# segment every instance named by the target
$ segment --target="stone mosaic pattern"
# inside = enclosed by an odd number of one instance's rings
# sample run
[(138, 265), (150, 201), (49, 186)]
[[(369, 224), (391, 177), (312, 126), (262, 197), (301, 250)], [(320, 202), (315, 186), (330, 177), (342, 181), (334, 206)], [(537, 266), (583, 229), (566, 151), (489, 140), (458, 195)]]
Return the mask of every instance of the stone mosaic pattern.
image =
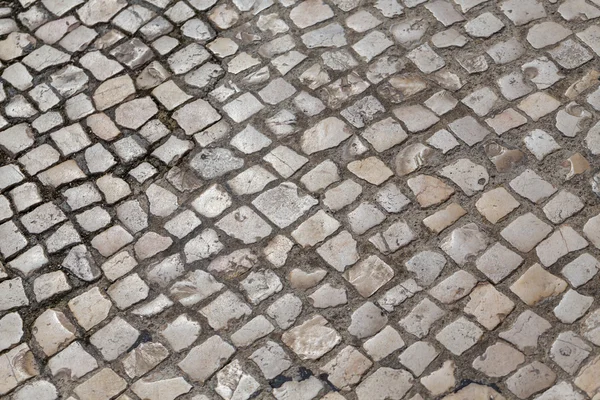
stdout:
[(276, 399), (281, 400), (443, 400), (506, 399), (569, 400), (600, 399), (600, 275), (600, 172), (600, 0), (13, 0), (0, 3), (0, 398), (15, 400), (216, 400)]

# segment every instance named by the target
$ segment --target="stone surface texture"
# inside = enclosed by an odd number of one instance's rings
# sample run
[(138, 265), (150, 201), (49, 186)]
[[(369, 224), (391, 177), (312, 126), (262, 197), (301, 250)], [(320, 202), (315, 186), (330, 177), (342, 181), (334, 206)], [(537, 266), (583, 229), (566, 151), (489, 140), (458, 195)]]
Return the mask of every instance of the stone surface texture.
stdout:
[(0, 0), (0, 400), (600, 400), (600, 0)]

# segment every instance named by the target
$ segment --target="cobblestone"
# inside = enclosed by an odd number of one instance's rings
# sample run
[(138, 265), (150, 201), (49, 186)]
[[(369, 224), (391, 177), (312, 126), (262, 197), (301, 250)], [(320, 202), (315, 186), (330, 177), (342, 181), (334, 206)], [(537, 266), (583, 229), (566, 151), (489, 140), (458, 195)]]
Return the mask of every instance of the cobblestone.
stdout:
[(341, 400), (599, 399), (600, 310), (597, 305), (600, 235), (598, 156), (600, 152), (600, 27), (600, 1), (592, 0), (19, 0), (0, 4), (0, 395), (15, 400), (136, 400), (214, 399)]

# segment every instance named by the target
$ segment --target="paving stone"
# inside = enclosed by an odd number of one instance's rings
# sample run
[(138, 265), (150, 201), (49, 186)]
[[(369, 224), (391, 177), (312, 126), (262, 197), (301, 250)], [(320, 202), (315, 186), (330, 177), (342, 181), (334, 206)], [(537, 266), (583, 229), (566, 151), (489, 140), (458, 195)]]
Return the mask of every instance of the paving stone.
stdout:
[(534, 305), (550, 297), (555, 296), (563, 292), (567, 286), (566, 282), (543, 269), (539, 264), (534, 264), (516, 281), (510, 287), (511, 291), (521, 298), (522, 301), (529, 305)]
[(321, 121), (304, 133), (302, 137), (302, 149), (306, 154), (310, 154), (328, 149), (336, 146), (351, 136), (350, 131), (347, 125), (342, 121), (334, 117), (330, 117)]
[(239, 169), (243, 166), (243, 160), (234, 156), (230, 150), (218, 148), (213, 149), (204, 149), (191, 160), (190, 165), (193, 169), (197, 171), (199, 175), (205, 179), (211, 179), (225, 174), (231, 171)]
[(432, 3), (425, 6), (432, 13), (435, 18), (445, 26), (449, 26), (455, 23), (464, 20), (461, 14), (454, 10), (452, 6), (448, 3), (444, 1), (436, 1)]
[(133, 238), (125, 229), (118, 225), (114, 225), (96, 236), (91, 241), (92, 246), (105, 257), (111, 256), (124, 246), (133, 241)]
[(565, 294), (558, 305), (554, 308), (554, 314), (561, 322), (569, 324), (574, 322), (583, 316), (591, 306), (593, 301), (592, 297), (582, 295), (575, 291), (570, 289)]
[[(496, 142), (492, 142), (484, 147), (487, 156), (494, 164), (498, 172), (506, 172), (512, 170), (518, 165), (522, 163), (525, 158), (525, 154), (517, 149), (511, 149)], [(516, 126), (522, 125), (521, 123)]]
[(0, 282), (0, 293), (2, 293), (2, 301), (0, 301), (0, 309), (3, 311), (9, 310), (13, 308), (25, 306), (29, 305), (29, 301), (25, 293), (23, 285), (21, 278), (18, 277), (13, 279)]
[(501, 323), (503, 319), (507, 317), (515, 307), (514, 303), (506, 296), (497, 290), (489, 283), (479, 285), (469, 294), (469, 301), (464, 308), (464, 312), (475, 317), (478, 322), (488, 330), (492, 330)]
[(140, 332), (124, 320), (118, 317), (116, 317), (103, 327), (94, 333), (90, 338), (90, 343), (95, 346), (102, 355), (106, 361), (110, 361), (114, 360), (135, 344)]
[(343, 304), (347, 304), (347, 294), (345, 289), (341, 288), (336, 288), (328, 284), (324, 284), (318, 288), (315, 292), (309, 296), (310, 301), (315, 308), (326, 308), (335, 307)]
[(283, 329), (286, 329), (293, 325), (302, 310), (302, 302), (297, 296), (290, 294), (285, 294), (278, 299), (269, 306), (266, 311), (268, 316), (274, 319), (278, 326)]
[(562, 257), (571, 252), (583, 249), (583, 248), (587, 247), (587, 241), (568, 225), (562, 225), (551, 235), (537, 246), (536, 252), (543, 265), (547, 267), (552, 265)]
[(478, 227), (473, 223), (469, 223), (460, 228), (453, 230), (449, 235), (444, 238), (440, 244), (440, 248), (454, 260), (457, 264), (462, 265), (466, 263), (468, 259), (477, 255), (481, 252), (486, 249), (488, 242), (488, 238), (486, 234), (480, 231)]
[(80, 342), (74, 342), (59, 353), (54, 356), (49, 360), (48, 365), (53, 375), (56, 376), (65, 375), (72, 379), (80, 378), (84, 376), (88, 373), (98, 368), (98, 362), (81, 346)]
[(336, 164), (329, 160), (326, 160), (318, 165), (302, 177), (300, 180), (310, 192), (315, 192), (324, 189), (336, 181), (340, 180)]
[(217, 373), (217, 386), (215, 390), (219, 395), (225, 399), (231, 399), (235, 398), (246, 399), (251, 398), (260, 387), (259, 383), (250, 375), (243, 371), (240, 361), (235, 360)]
[(134, 247), (135, 252), (138, 259), (143, 260), (151, 257), (169, 248), (173, 242), (171, 238), (167, 236), (162, 236), (154, 232), (147, 232), (142, 236), (141, 236), (135, 244)]
[(344, 276), (356, 289), (362, 296), (368, 298), (378, 290), (394, 276), (394, 272), (392, 268), (377, 256), (371, 255), (366, 259), (353, 266), (345, 272)]
[(23, 343), (2, 355), (0, 366), (0, 370), (5, 378), (0, 386), (0, 393), (5, 394), (7, 393), (16, 387), (21, 383), (39, 374), (39, 367), (29, 347), (26, 343)]
[(463, 270), (459, 270), (439, 283), (429, 291), (429, 294), (441, 302), (447, 304), (455, 302), (468, 295), (475, 286), (476, 286), (477, 282), (476, 278), (469, 273)]
[(3, 131), (0, 137), (0, 145), (7, 149), (10, 153), (15, 154), (27, 149), (32, 146), (34, 142), (33, 137), (33, 132), (28, 124), (23, 123), (10, 127)]
[(429, 375), (421, 378), (421, 382), (429, 391), (433, 395), (443, 394), (455, 386), (456, 381), (454, 376), (456, 367), (453, 361), (445, 361), (441, 368), (433, 372)]
[(262, 158), (275, 169), (278, 174), (285, 178), (289, 178), (304, 165), (308, 162), (308, 159), (296, 153), (292, 150), (284, 146), (278, 146)]
[(113, 174), (109, 174), (101, 177), (96, 180), (96, 184), (103, 194), (108, 204), (112, 204), (131, 194), (131, 189), (127, 182), (120, 178), (113, 175)]
[(33, 382), (26, 385), (17, 391), (15, 393), (12, 398), (22, 400), (29, 398), (37, 398), (43, 400), (54, 400), (58, 398), (57, 390), (55, 386), (49, 382), (44, 380), (38, 380), (40, 381)]
[(443, 400), (460, 400), (479, 397), (483, 396), (483, 398), (490, 398), (496, 400), (503, 400), (507, 399), (497, 391), (491, 387), (474, 383), (470, 383), (470, 384), (453, 394), (444, 397)]
[(488, 48), (486, 52), (497, 64), (506, 64), (514, 61), (518, 59), (525, 53), (525, 49), (521, 43), (517, 39), (513, 38), (506, 41), (497, 43)]
[(303, 247), (312, 246), (320, 242), (321, 242), (336, 231), (340, 225), (338, 221), (333, 218), (323, 211), (321, 210), (313, 215), (300, 225), (291, 234), (294, 239)]
[(404, 195), (397, 185), (392, 183), (388, 183), (381, 188), (377, 193), (375, 198), (379, 205), (383, 208), (390, 213), (398, 213), (403, 211), (411, 202), (409, 198)]
[(258, 255), (249, 249), (240, 249), (242, 250), (237, 250), (227, 255), (220, 256), (214, 259), (208, 266), (208, 270), (229, 279), (237, 277), (258, 264)]
[(429, 333), (430, 329), (436, 321), (443, 317), (446, 313), (430, 300), (425, 298), (412, 309), (404, 318), (399, 321), (400, 326), (405, 330), (418, 338), (423, 338)]
[(136, 378), (142, 376), (153, 368), (166, 358), (169, 354), (168, 350), (160, 343), (147, 342), (141, 344), (129, 353), (122, 361), (123, 366), (127, 375), (131, 378)]
[(293, 223), (318, 202), (314, 198), (301, 192), (297, 186), (293, 183), (285, 182), (272, 189), (268, 190), (264, 192), (253, 200), (252, 204), (272, 222), (282, 229)]
[(349, 179), (344, 181), (340, 184), (332, 188), (325, 192), (324, 203), (326, 206), (334, 211), (336, 211), (352, 203), (362, 192), (362, 186), (352, 180)]
[(307, 48), (318, 48), (323, 47), (327, 48), (332, 47), (341, 47), (347, 43), (343, 27), (337, 23), (333, 23), (307, 33), (300, 37)]
[(421, 375), (429, 365), (439, 354), (439, 353), (432, 344), (422, 341), (418, 341), (411, 345), (400, 354), (399, 359), (400, 363), (410, 370), (417, 377)]
[(483, 87), (483, 88), (476, 90), (461, 100), (461, 102), (473, 110), (478, 116), (482, 117), (488, 114), (495, 106), (498, 100), (498, 96), (488, 87)]
[(157, 106), (150, 97), (145, 97), (138, 99), (132, 100), (126, 103), (121, 104), (115, 111), (115, 122), (119, 125), (131, 129), (138, 129), (153, 116), (158, 112)]
[(449, 324), (444, 328), (435, 336), (438, 341), (451, 352), (456, 355), (460, 355), (478, 342), (483, 335), (483, 331), (476, 325), (465, 318), (462, 317)]
[(207, 318), (211, 327), (216, 330), (227, 329), (229, 321), (237, 319), (245, 315), (249, 315), (251, 311), (250, 307), (247, 305), (232, 292), (228, 291), (220, 295), (212, 302), (201, 310), (201, 314)]
[(246, 244), (254, 243), (271, 234), (272, 228), (250, 208), (246, 206), (243, 206), (227, 215), (217, 222), (216, 226), (224, 231), (229, 235), (241, 241)]
[(376, 157), (370, 157), (359, 161), (353, 161), (347, 165), (348, 170), (358, 177), (374, 185), (380, 185), (393, 175), (392, 171), (379, 159)]
[(501, 231), (501, 236), (505, 239), (518, 250), (525, 253), (530, 251), (552, 231), (552, 228), (531, 213), (527, 213), (515, 219)]
[(147, 188), (146, 193), (149, 203), (149, 210), (151, 214), (162, 217), (166, 217), (172, 214), (177, 209), (178, 203), (177, 196), (166, 189), (156, 184), (152, 184)]
[(376, 302), (384, 309), (389, 312), (393, 311), (395, 307), (401, 304), (409, 298), (412, 298), (414, 295), (423, 290), (423, 288), (416, 283), (414, 279), (409, 279), (393, 287), (384, 293), (384, 295)]
[(502, 377), (507, 375), (514, 371), (520, 364), (524, 363), (525, 359), (524, 355), (520, 352), (512, 347), (502, 342), (498, 342), (487, 348), (484, 354), (474, 360), (472, 366), (476, 369), (491, 377)]
[(136, 303), (145, 299), (148, 295), (149, 289), (145, 282), (140, 278), (138, 274), (132, 274), (114, 283), (107, 289), (107, 293), (119, 309), (125, 309)]
[(538, 339), (542, 334), (550, 329), (551, 325), (548, 321), (536, 314), (532, 311), (526, 310), (519, 315), (508, 330), (499, 333), (499, 337), (508, 341), (527, 354), (534, 352), (538, 344)]
[(346, 231), (342, 231), (337, 235), (327, 241), (316, 250), (319, 255), (330, 265), (338, 271), (342, 272), (350, 265), (354, 264), (360, 258), (356, 249), (356, 242), (350, 234)]
[(161, 335), (166, 339), (174, 350), (178, 352), (190, 346), (198, 338), (201, 331), (201, 328), (199, 323), (195, 321), (185, 314), (182, 314), (170, 323), (161, 331)]
[(427, 286), (431, 285), (439, 275), (447, 263), (443, 255), (433, 251), (426, 250), (418, 253), (405, 262), (406, 269), (416, 275), (416, 279), (418, 283)]
[(373, 364), (370, 360), (353, 347), (349, 346), (341, 350), (335, 358), (323, 366), (321, 370), (328, 374), (328, 377), (334, 385), (342, 390), (349, 390), (351, 385), (358, 383), (361, 377)]
[(109, 368), (104, 368), (73, 389), (76, 395), (83, 399), (90, 400), (101, 400), (116, 396), (127, 388), (127, 384), (126, 381)]
[(546, 181), (533, 171), (528, 169), (510, 182), (510, 186), (517, 193), (535, 203), (539, 203), (556, 192), (556, 188)]
[(282, 341), (302, 359), (318, 359), (331, 350), (341, 341), (341, 336), (333, 329), (327, 326), (328, 321), (318, 314), (301, 324), (285, 332), (282, 336)]
[(446, 200), (454, 193), (454, 189), (435, 177), (426, 175), (419, 175), (415, 177), (408, 179), (407, 184), (412, 191), (421, 207), (426, 208), (440, 203)]
[(174, 302), (164, 295), (161, 294), (153, 299), (133, 309), (132, 312), (135, 315), (143, 317), (152, 317), (157, 315), (161, 313), (174, 305)]
[(557, 43), (569, 36), (572, 32), (570, 29), (566, 28), (560, 24), (550, 21), (542, 22), (535, 25), (530, 28), (527, 37), (528, 42), (535, 48), (537, 49), (552, 45)]
[(377, 306), (370, 302), (368, 302), (357, 308), (351, 317), (351, 323), (348, 329), (349, 333), (358, 338), (362, 338), (371, 336), (377, 332), (387, 324), (387, 317)]
[(382, 232), (376, 234), (369, 239), (370, 242), (374, 244), (377, 249), (383, 253), (394, 252), (407, 245), (415, 239), (415, 234), (404, 221), (398, 221), (390, 226)]
[(3, 351), (10, 348), (14, 345), (19, 343), (23, 335), (23, 322), (20, 315), (15, 312), (4, 315), (0, 320), (0, 332), (2, 332), (2, 339), (0, 342), (0, 347)]
[(363, 347), (369, 356), (375, 361), (383, 359), (395, 351), (405, 346), (405, 344), (400, 335), (395, 329), (390, 326), (386, 326), (377, 334), (364, 342)]
[(584, 47), (572, 39), (567, 39), (554, 48), (549, 50), (548, 52), (555, 61), (565, 69), (574, 69), (589, 61), (593, 58), (592, 54)]
[(185, 278), (174, 283), (169, 290), (174, 300), (178, 301), (185, 306), (191, 306), (207, 298), (213, 294), (218, 292), (224, 287), (210, 274), (200, 270), (196, 270), (187, 274)]
[[(209, 103), (203, 100), (197, 100), (196, 102), (190, 103), (178, 110), (173, 115), (173, 117), (184, 130), (187, 135), (191, 135), (211, 125), (221, 119), (221, 117), (214, 108), (211, 107)], [(201, 114), (200, 118), (196, 117)]]
[(135, 382), (132, 386), (132, 391), (140, 397), (144, 398), (155, 399), (160, 397), (162, 393), (168, 393), (165, 398), (170, 398), (174, 396), (179, 396), (189, 392), (192, 387), (183, 377), (179, 377), (157, 380), (157, 377), (145, 377)]
[(137, 261), (132, 257), (128, 251), (122, 251), (109, 258), (108, 260), (101, 265), (101, 268), (106, 277), (111, 281), (114, 281), (122, 276), (123, 276), (133, 269), (137, 265)]
[(561, 272), (562, 274), (574, 288), (584, 284), (594, 277), (597, 272), (599, 267), (598, 262), (593, 256), (588, 253), (584, 253), (569, 263), (565, 265)]
[(553, 384), (556, 378), (556, 374), (548, 367), (544, 364), (536, 361), (519, 369), (517, 372), (507, 379), (507, 386), (518, 398), (523, 399), (528, 397), (535, 393), (548, 388)]
[(18, 256), (8, 263), (8, 266), (21, 272), (25, 276), (31, 275), (32, 273), (41, 268), (49, 262), (44, 252), (43, 248), (39, 245), (37, 245), (27, 250)]
[(244, 347), (267, 335), (274, 330), (274, 326), (263, 316), (258, 316), (250, 321), (232, 335), (231, 338), (235, 345), (239, 347)]
[(590, 396), (595, 396), (598, 391), (598, 385), (593, 378), (598, 371), (600, 358), (595, 357), (583, 366), (579, 373), (574, 381), (574, 384)]
[(543, 394), (538, 397), (542, 400), (550, 399), (557, 396), (567, 399), (574, 399), (572, 400), (584, 399), (580, 393), (576, 392), (574, 387), (570, 384), (564, 381), (562, 381), (548, 389)]
[(483, 190), (489, 179), (489, 176), (485, 167), (474, 163), (468, 159), (461, 159), (439, 171), (439, 174), (451, 180), (460, 187), (467, 196), (471, 196)]
[(246, 292), (246, 295), (250, 302), (255, 305), (277, 292), (282, 290), (283, 286), (277, 275), (273, 272), (269, 270), (252, 272), (242, 281), (240, 283), (242, 290)]
[[(69, 221), (61, 226), (52, 234), (47, 238), (45, 242), (46, 248), (50, 254), (55, 253), (64, 248), (70, 245), (81, 243), (81, 237)], [(70, 267), (69, 264), (65, 264), (66, 267)]]
[(571, 374), (575, 374), (581, 364), (589, 355), (592, 349), (588, 344), (581, 339), (578, 335), (571, 331), (567, 331), (559, 334), (552, 346), (550, 350), (551, 356), (554, 362), (558, 364), (562, 369)]
[(75, 328), (62, 312), (51, 309), (47, 309), (33, 322), (33, 331), (35, 340), (47, 356), (52, 355), (75, 339)]
[(264, 346), (253, 352), (250, 358), (260, 369), (266, 379), (272, 379), (279, 375), (290, 367), (292, 364), (290, 359), (285, 352), (276, 342), (268, 341)]
[(396, 156), (395, 159), (396, 173), (401, 176), (407, 175), (414, 171), (419, 169), (423, 166), (427, 166), (432, 155), (432, 151), (430, 148), (419, 143), (418, 143), (404, 147)]
[(273, 394), (277, 400), (283, 400), (287, 397), (294, 396), (292, 397), (304, 400), (308, 400), (316, 398), (316, 397), (323, 388), (323, 385), (320, 380), (313, 376), (312, 376), (307, 379), (299, 380), (294, 380), (288, 381), (279, 388), (273, 390)]
[(493, 283), (497, 284), (509, 275), (522, 264), (523, 258), (500, 243), (496, 243), (491, 246), (477, 259), (476, 264), (477, 268), (487, 276)]
[(398, 108), (393, 111), (395, 116), (401, 121), (402, 121), (407, 128), (409, 132), (414, 133), (424, 131), (437, 123), (439, 119), (436, 115), (424, 107), (418, 105), (416, 106), (407, 106)]
[(35, 296), (37, 302), (41, 302), (58, 294), (71, 290), (71, 287), (68, 282), (66, 275), (60, 271), (55, 271), (40, 276), (35, 279), (33, 283), (33, 289)]

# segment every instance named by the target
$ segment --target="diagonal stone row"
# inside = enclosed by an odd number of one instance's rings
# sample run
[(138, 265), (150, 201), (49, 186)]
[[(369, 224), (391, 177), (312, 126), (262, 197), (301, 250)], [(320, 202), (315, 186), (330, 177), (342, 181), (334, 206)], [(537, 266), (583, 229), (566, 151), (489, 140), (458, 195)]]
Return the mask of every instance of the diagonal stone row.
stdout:
[(595, 163), (600, 152), (600, 1), (596, 0), (232, 0), (23, 0), (0, 3), (0, 395), (9, 399), (74, 400), (275, 399), (279, 400), (476, 399), (600, 399), (600, 309), (596, 306), (600, 249), (599, 175)]

